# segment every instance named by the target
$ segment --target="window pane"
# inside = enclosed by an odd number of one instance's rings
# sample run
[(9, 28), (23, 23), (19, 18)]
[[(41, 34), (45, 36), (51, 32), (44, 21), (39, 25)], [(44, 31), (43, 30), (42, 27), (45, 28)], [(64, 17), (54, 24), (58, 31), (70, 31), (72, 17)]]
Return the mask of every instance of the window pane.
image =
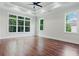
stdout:
[(40, 25), (40, 30), (43, 30), (43, 25)]
[(76, 12), (71, 12), (67, 14), (66, 13), (66, 17), (65, 21), (66, 25), (65, 23), (66, 27), (65, 31), (68, 32), (72, 32), (76, 33), (77, 31), (77, 27), (78, 15)]
[(16, 26), (9, 26), (9, 32), (16, 32)]
[(30, 21), (25, 21), (25, 26), (30, 26)]
[(66, 24), (66, 32), (71, 32), (71, 25), (70, 24)]
[(25, 20), (29, 20), (31, 19), (26, 17)]
[(40, 20), (40, 24), (43, 24), (43, 20)]
[(30, 27), (25, 27), (25, 32), (29, 32), (30, 31)]
[(23, 25), (24, 27), (24, 20), (18, 20), (18, 25)]
[(20, 27), (19, 25), (18, 30), (18, 32), (23, 32), (24, 28), (25, 27)]
[(9, 19), (9, 25), (16, 25), (16, 19)]
[(9, 17), (17, 19), (16, 18), (16, 16), (14, 15), (9, 15)]
[(18, 16), (18, 19), (24, 19), (24, 17)]
[(40, 20), (40, 30), (43, 30), (43, 25), (44, 27), (43, 23), (44, 25), (44, 20)]

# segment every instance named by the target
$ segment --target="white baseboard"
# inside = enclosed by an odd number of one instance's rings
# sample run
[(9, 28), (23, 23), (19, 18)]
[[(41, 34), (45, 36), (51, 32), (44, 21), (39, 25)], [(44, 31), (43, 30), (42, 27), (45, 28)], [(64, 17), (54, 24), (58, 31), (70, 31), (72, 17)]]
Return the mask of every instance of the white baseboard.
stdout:
[(77, 44), (79, 44), (79, 42), (77, 41), (72, 41), (60, 38), (59, 38), (48, 36), (38, 35), (41, 37), (52, 39), (54, 39), (66, 42)]
[[(79, 41), (76, 41), (68, 40), (60, 38), (48, 36), (41, 35), (37, 35), (37, 36), (42, 37), (53, 39), (54, 39), (67, 42), (78, 44), (79, 44)], [(26, 36), (28, 35), (24, 35), (22, 36), (13, 36), (1, 37), (0, 39), (6, 39), (10, 38), (23, 37), (27, 37), (34, 36), (36, 35), (30, 35)]]

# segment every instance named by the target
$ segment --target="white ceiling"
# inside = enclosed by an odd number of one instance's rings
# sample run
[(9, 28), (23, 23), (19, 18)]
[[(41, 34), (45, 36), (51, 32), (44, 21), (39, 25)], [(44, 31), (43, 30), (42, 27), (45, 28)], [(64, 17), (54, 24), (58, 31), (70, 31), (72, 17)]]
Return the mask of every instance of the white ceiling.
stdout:
[[(24, 13), (27, 13), (32, 14), (30, 13), (34, 14), (34, 9), (32, 5), (28, 5), (33, 3), (31, 2), (0, 2), (0, 8), (4, 8), (8, 10), (13, 10)], [(79, 6), (79, 3), (75, 2), (41, 2), (40, 5), (44, 6), (41, 8), (37, 6), (36, 7), (35, 11), (36, 9), (36, 13), (38, 13), (38, 14), (42, 13), (46, 11), (53, 10), (53, 9), (65, 6), (67, 7), (71, 6), (76, 5), (78, 4)]]
[[(31, 2), (9, 2), (12, 4), (25, 8), (32, 10), (34, 10), (33, 5), (28, 5), (30, 4), (34, 4)], [(43, 3), (39, 3), (39, 5), (43, 5), (41, 6), (45, 7), (53, 3), (54, 2), (41, 2)], [(37, 6), (36, 6), (37, 7), (34, 9), (38, 10), (42, 8)]]

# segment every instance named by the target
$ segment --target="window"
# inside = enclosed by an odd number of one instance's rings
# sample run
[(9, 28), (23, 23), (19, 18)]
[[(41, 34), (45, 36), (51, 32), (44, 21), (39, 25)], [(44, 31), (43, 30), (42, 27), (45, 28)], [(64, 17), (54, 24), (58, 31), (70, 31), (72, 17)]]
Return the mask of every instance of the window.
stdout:
[(23, 32), (24, 30), (24, 17), (18, 16), (18, 32)]
[(29, 32), (30, 30), (30, 18), (27, 18), (26, 16), (25, 21), (25, 32)]
[(30, 18), (20, 16), (10, 15), (9, 16), (9, 32), (29, 32), (30, 30)]
[(76, 33), (77, 31), (77, 24), (78, 16), (76, 12), (71, 12), (67, 14), (66, 13), (65, 25), (65, 31), (68, 32), (72, 32)]
[(9, 15), (9, 32), (16, 32), (16, 16), (14, 15)]
[(40, 21), (40, 30), (43, 30), (44, 28), (44, 20), (42, 18)]

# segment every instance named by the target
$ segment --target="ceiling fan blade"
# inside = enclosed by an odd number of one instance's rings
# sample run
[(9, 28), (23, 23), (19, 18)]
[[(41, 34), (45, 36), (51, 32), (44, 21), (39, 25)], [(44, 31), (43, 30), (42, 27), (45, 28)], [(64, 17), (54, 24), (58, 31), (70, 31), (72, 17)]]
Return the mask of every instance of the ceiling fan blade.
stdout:
[(33, 8), (35, 8), (37, 6), (42, 7), (42, 6), (38, 4), (42, 2), (31, 2), (34, 4), (27, 4), (30, 5), (34, 5)]
[(27, 4), (30, 5), (34, 5), (32, 4)]
[(41, 7), (43, 6), (40, 5), (35, 5)]
[(37, 2), (37, 4), (40, 3), (42, 2)]

